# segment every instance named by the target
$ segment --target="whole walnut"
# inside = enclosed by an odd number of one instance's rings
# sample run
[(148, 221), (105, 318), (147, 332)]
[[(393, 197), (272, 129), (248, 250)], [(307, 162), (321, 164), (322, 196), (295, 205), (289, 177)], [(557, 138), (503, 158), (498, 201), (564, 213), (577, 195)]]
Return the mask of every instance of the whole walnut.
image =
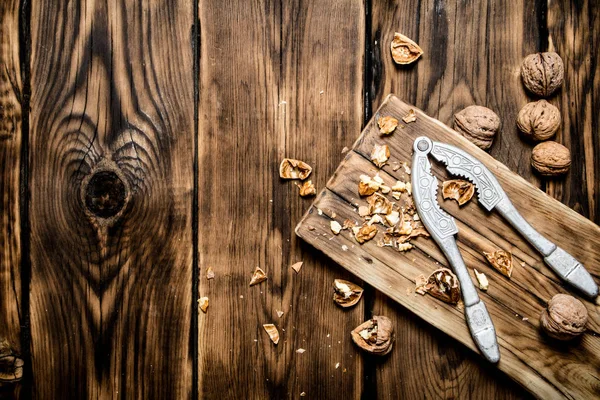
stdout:
[(533, 148), (531, 158), (531, 164), (542, 176), (554, 176), (564, 174), (569, 170), (571, 163), (571, 158), (569, 149), (559, 143), (552, 141), (548, 141), (538, 144)]
[(529, 138), (538, 141), (547, 140), (555, 134), (561, 125), (561, 117), (558, 108), (542, 99), (538, 101), (529, 103), (524, 106), (519, 113), (517, 119), (517, 125), (520, 131)]
[(470, 141), (482, 149), (487, 150), (492, 144), (500, 125), (500, 118), (491, 110), (482, 106), (473, 105), (466, 108), (454, 115), (454, 129)]
[(541, 326), (548, 335), (559, 340), (570, 340), (582, 334), (585, 330), (585, 326), (588, 319), (588, 313), (586, 308), (582, 302), (572, 296), (565, 294), (556, 294), (548, 303), (547, 308), (543, 310), (540, 319)]
[(521, 68), (521, 72), (522, 80), (527, 89), (534, 94), (542, 97), (546, 97), (550, 95), (558, 89), (562, 85), (564, 76), (564, 66), (561, 58), (556, 52), (546, 52), (542, 53), (536, 53), (528, 55), (523, 61)]

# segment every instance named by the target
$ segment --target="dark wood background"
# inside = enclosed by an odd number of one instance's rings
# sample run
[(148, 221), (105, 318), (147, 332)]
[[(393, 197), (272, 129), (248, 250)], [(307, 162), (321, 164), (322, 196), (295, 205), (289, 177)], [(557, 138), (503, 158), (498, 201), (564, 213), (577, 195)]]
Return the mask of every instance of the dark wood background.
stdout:
[[(485, 105), (499, 113), (503, 126), (490, 154), (530, 181), (595, 222), (600, 221), (600, 140), (598, 136), (600, 13), (592, 0), (375, 1), (369, 0), (304, 1), (81, 0), (77, 1), (3, 0), (0, 5), (0, 332), (27, 363), (21, 384), (2, 386), (0, 396), (30, 398), (149, 398), (298, 398), (303, 391), (307, 398), (522, 398), (531, 396), (477, 356), (368, 287), (359, 306), (343, 312), (331, 302), (333, 279), (353, 277), (294, 236), (294, 228), (311, 201), (299, 198), (297, 187), (278, 178), (277, 167), (282, 157), (302, 158), (314, 167), (313, 181), (321, 189), (380, 102), (390, 92), (450, 125), (454, 113), (471, 104)], [(514, 118), (528, 99), (518, 76), (523, 56), (543, 50), (556, 50), (565, 61), (565, 82), (561, 91), (550, 100), (562, 110), (563, 123), (556, 139), (572, 149), (572, 169), (565, 179), (546, 181), (533, 174), (529, 165), (531, 146), (518, 136)], [(81, 200), (81, 187), (100, 168), (116, 171), (128, 190), (123, 211), (107, 224), (90, 214)], [(397, 343), (391, 355), (380, 360), (362, 355), (351, 343), (349, 331), (372, 314), (389, 316), (395, 323)], [(392, 62), (388, 46), (396, 30), (418, 41), (426, 54), (414, 66), (398, 67)], [(282, 342), (273, 347), (261, 326), (273, 322), (279, 327)], [(251, 271), (258, 265), (267, 272), (269, 281), (248, 288)], [(210, 297), (208, 314), (198, 313), (196, 298)], [(298, 275), (289, 266), (300, 259), (305, 263)], [(208, 266), (216, 272), (214, 281), (205, 279)]]

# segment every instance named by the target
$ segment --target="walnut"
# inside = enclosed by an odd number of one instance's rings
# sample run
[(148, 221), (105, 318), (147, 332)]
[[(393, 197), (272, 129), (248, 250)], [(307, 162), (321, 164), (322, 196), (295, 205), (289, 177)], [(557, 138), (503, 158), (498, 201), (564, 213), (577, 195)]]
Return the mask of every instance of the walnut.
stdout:
[(443, 181), (443, 188), (442, 193), (444, 199), (453, 199), (457, 201), (460, 207), (467, 202), (473, 197), (475, 190), (473, 184), (468, 181), (457, 179), (455, 180)]
[(545, 52), (543, 53), (537, 53), (528, 55), (523, 61), (521, 68), (521, 72), (522, 80), (527, 89), (534, 94), (543, 97), (549, 96), (561, 86), (563, 82), (564, 70), (563, 62), (560, 56), (554, 52)]
[(474, 105), (468, 107), (454, 115), (454, 127), (457, 132), (482, 149), (487, 150), (492, 144), (500, 125), (500, 119), (493, 111), (485, 107)]
[(517, 119), (517, 125), (520, 131), (527, 137), (537, 141), (547, 140), (555, 134), (561, 125), (561, 117), (558, 108), (542, 99), (538, 101), (529, 103), (524, 106), (519, 113)]
[(297, 179), (304, 180), (309, 176), (312, 171), (312, 167), (306, 163), (302, 161), (298, 160), (285, 158), (282, 161), (279, 168), (280, 177), (284, 179)]
[(298, 184), (299, 190), (299, 195), (302, 197), (307, 197), (316, 195), (316, 189), (314, 185), (311, 180), (306, 180), (302, 185)]
[(377, 233), (377, 229), (375, 225), (364, 224), (363, 226), (359, 227), (353, 227), (353, 231), (356, 241), (361, 244), (372, 239)]
[(378, 193), (375, 193), (367, 198), (367, 202), (369, 205), (369, 211), (370, 215), (377, 214), (384, 214), (386, 215), (391, 213), (393, 205), (386, 197)]
[(377, 167), (382, 168), (387, 162), (390, 156), (390, 151), (388, 145), (381, 145), (375, 144), (371, 153), (371, 160)]
[(3, 384), (12, 384), (21, 380), (23, 376), (23, 370), (24, 362), (13, 350), (11, 345), (8, 340), (0, 338), (0, 388), (2, 388)]
[(263, 327), (268, 334), (272, 342), (276, 345), (278, 344), (280, 337), (279, 339), (279, 334), (278, 330), (274, 324), (263, 324)]
[(363, 289), (357, 285), (351, 282), (344, 280), (339, 279), (335, 279), (333, 284), (334, 290), (333, 301), (338, 305), (343, 308), (351, 307), (357, 304), (361, 298), (363, 293)]
[(431, 295), (449, 304), (457, 304), (460, 299), (459, 279), (447, 268), (441, 268), (435, 271), (428, 277), (426, 286), (423, 289), (417, 288), (417, 290), (424, 290)]
[(383, 116), (385, 117), (380, 117), (378, 120), (378, 124), (380, 131), (381, 134), (387, 135), (393, 133), (397, 126), (399, 121), (397, 119), (390, 116)]
[(480, 273), (477, 269), (474, 269), (474, 272), (479, 285), (479, 289), (483, 291), (487, 291), (489, 287), (489, 282), (485, 274), (484, 273)]
[(198, 299), (199, 308), (205, 313), (206, 313), (209, 305), (209, 301), (208, 297), (200, 297), (202, 298)]
[(391, 44), (391, 50), (392, 56), (394, 60), (397, 64), (405, 65), (410, 64), (417, 60), (423, 53), (423, 51), (414, 41), (407, 37), (397, 32), (394, 34), (394, 38)]
[(488, 261), (493, 267), (504, 275), (510, 278), (512, 274), (513, 268), (513, 258), (511, 253), (507, 251), (502, 250), (498, 250), (491, 253), (483, 252)]
[(256, 268), (251, 279), (249, 286), (253, 286), (267, 280), (267, 277), (265, 273), (260, 267), (256, 267)]
[(533, 148), (531, 158), (531, 164), (542, 176), (554, 176), (564, 174), (569, 170), (571, 163), (571, 157), (569, 149), (559, 143), (552, 141), (548, 141), (538, 144)]
[(355, 344), (363, 350), (369, 353), (382, 356), (387, 354), (392, 350), (395, 337), (391, 320), (384, 316), (373, 316), (373, 318), (361, 324), (351, 332), (351, 336)]
[(585, 326), (588, 319), (588, 313), (586, 308), (582, 302), (572, 296), (565, 294), (556, 294), (548, 303), (547, 308), (543, 310), (540, 319), (541, 326), (548, 335), (559, 340), (570, 340), (582, 334), (585, 330)]

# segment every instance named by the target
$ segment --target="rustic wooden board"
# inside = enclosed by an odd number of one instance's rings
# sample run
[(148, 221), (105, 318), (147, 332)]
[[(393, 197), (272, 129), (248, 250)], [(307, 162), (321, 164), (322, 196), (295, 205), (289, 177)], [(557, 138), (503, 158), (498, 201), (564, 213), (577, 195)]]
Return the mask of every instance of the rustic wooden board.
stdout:
[(193, 3), (186, 0), (164, 0), (148, 2), (120, 1), (32, 1), (31, 14), (31, 94), (30, 143), (31, 290), (30, 305), (34, 398), (188, 398), (192, 396), (193, 340), (192, 250), (194, 131), (194, 67), (191, 29), (195, 20)]
[[(398, 253), (391, 249), (378, 248), (374, 240), (361, 246), (344, 234), (334, 237), (328, 227), (332, 212), (340, 222), (350, 218), (358, 220), (356, 207), (363, 202), (356, 193), (360, 173), (374, 174), (377, 169), (368, 159), (374, 143), (386, 142), (390, 147), (393, 161), (410, 161), (413, 138), (422, 135), (460, 147), (477, 157), (494, 172), (519, 211), (542, 233), (581, 260), (597, 279), (600, 274), (600, 251), (595, 244), (600, 228), (564, 205), (549, 197), (444, 125), (419, 111), (417, 122), (398, 129), (394, 135), (384, 138), (379, 136), (375, 120), (379, 115), (405, 116), (411, 107), (391, 95), (380, 108), (297, 228), (298, 235), (334, 259), (338, 263), (444, 332), (473, 349), (474, 345), (465, 324), (462, 311), (427, 296), (422, 297), (406, 291), (414, 289), (414, 278), (421, 273), (427, 274), (447, 262), (432, 240), (420, 238), (414, 242), (418, 248), (406, 253)], [(538, 317), (545, 304), (557, 292), (569, 292), (543, 263), (539, 255), (496, 213), (488, 214), (473, 201), (460, 209), (453, 202), (443, 202), (443, 206), (457, 221), (460, 230), (458, 242), (466, 264), (485, 272), (490, 280), (490, 291), (481, 294), (496, 325), (502, 357), (498, 367), (538, 397), (586, 398), (600, 395), (599, 373), (600, 369), (600, 319), (598, 305), (584, 300), (590, 314), (589, 332), (576, 344), (567, 345), (555, 343), (539, 333)], [(512, 280), (507, 280), (486, 264), (482, 253), (499, 248), (512, 251), (518, 261)], [(387, 165), (379, 173), (387, 183), (410, 179), (402, 170), (394, 171)], [(448, 177), (441, 165), (434, 164), (433, 172), (441, 181)], [(350, 248), (345, 252), (341, 247), (344, 243)], [(322, 209), (323, 215), (317, 214), (316, 209)]]
[[(523, 86), (518, 76), (523, 55), (536, 51), (539, 38), (543, 36), (539, 26), (536, 13), (542, 13), (543, 2), (536, 2), (535, 7), (525, 0), (438, 1), (434, 0), (382, 0), (372, 2), (371, 44), (373, 56), (367, 66), (367, 74), (370, 78), (370, 117), (388, 94), (392, 93), (451, 127), (454, 113), (471, 104), (483, 105), (494, 110), (502, 122), (501, 130), (489, 153), (536, 186), (540, 180), (522, 160), (529, 158), (532, 145), (522, 140), (514, 121), (519, 110), (528, 100)], [(489, 368), (474, 354), (462, 346), (447, 346), (453, 341), (384, 295), (378, 293), (373, 306), (373, 313), (382, 313), (397, 321), (398, 334), (406, 345), (395, 350), (377, 371), (377, 384), (372, 387), (378, 390), (378, 398), (387, 399), (425, 397), (430, 398), (467, 397), (478, 398), (511, 399), (529, 397), (527, 392), (494, 368)], [(391, 59), (389, 45), (396, 30), (418, 41), (425, 53), (419, 61), (409, 66), (398, 66)], [(426, 375), (414, 372), (408, 365), (415, 365), (418, 371), (426, 371)]]
[[(22, 253), (21, 241), (20, 190), (20, 176), (22, 141), (22, 109), (23, 95), (19, 51), (19, 0), (0, 1), (0, 341), (7, 340), (14, 352), (21, 354), (20, 335), (20, 326), (22, 322), (21, 305), (21, 279), (20, 269)], [(14, 391), (14, 387), (3, 388), (0, 381), (0, 398), (3, 391)]]
[[(227, 1), (199, 1), (199, 19), (201, 28), (199, 126), (199, 227), (200, 295), (210, 297), (208, 313), (199, 315), (198, 398), (298, 398), (303, 391), (310, 398), (357, 398), (362, 393), (365, 376), (369, 376), (347, 333), (364, 320), (364, 304), (350, 310), (341, 310), (332, 301), (332, 283), (335, 278), (353, 278), (343, 267), (331, 268), (331, 261), (297, 238), (293, 230), (312, 200), (300, 198), (295, 183), (279, 179), (278, 166), (283, 157), (301, 158), (314, 166), (313, 183), (322, 188), (343, 157), (341, 147), (350, 146), (361, 128), (362, 116), (364, 12), (362, 0), (346, 0), (333, 2), (303, 1)], [(268, 281), (252, 287), (247, 286), (255, 266), (263, 267), (268, 276)], [(281, 340), (277, 346), (272, 344), (261, 326), (273, 322), (279, 329)], [(305, 262), (298, 275), (289, 267), (298, 260)], [(215, 280), (206, 280), (207, 267), (213, 267)], [(300, 348), (307, 350), (302, 354), (295, 352)], [(285, 312), (280, 319), (277, 310)]]

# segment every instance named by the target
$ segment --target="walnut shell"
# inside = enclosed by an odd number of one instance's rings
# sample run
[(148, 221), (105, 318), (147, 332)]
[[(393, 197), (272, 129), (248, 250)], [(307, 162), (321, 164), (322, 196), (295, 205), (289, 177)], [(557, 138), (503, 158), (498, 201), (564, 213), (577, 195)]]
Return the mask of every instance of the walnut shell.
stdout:
[(443, 185), (442, 194), (444, 199), (453, 199), (457, 201), (460, 207), (461, 206), (468, 202), (473, 196), (475, 191), (474, 186), (471, 182), (464, 180), (458, 179), (445, 181), (444, 180)]
[(351, 332), (351, 336), (355, 344), (365, 351), (372, 354), (382, 356), (387, 354), (392, 350), (395, 337), (392, 323), (390, 319), (384, 316), (373, 316), (373, 318), (361, 324)]
[(279, 169), (280, 177), (283, 179), (297, 179), (304, 180), (310, 175), (312, 171), (312, 167), (306, 163), (302, 161), (294, 159), (284, 158), (281, 163)]
[(491, 147), (494, 138), (500, 126), (500, 120), (497, 114), (485, 107), (473, 105), (466, 108), (460, 112), (454, 115), (454, 129), (480, 148), (485, 150)]
[(538, 141), (547, 140), (555, 134), (561, 125), (561, 118), (559, 109), (544, 99), (526, 104), (520, 111), (517, 118), (517, 126), (522, 133), (529, 138)]
[(457, 304), (460, 299), (460, 288), (458, 278), (452, 272), (452, 271), (446, 268), (441, 268), (434, 271), (428, 278), (424, 290), (431, 295), (449, 304)]
[(533, 148), (531, 158), (531, 164), (542, 176), (554, 176), (564, 174), (569, 170), (571, 163), (571, 158), (569, 149), (559, 143), (552, 141), (548, 141), (538, 144)]
[(344, 280), (340, 279), (335, 279), (333, 284), (334, 290), (333, 301), (338, 305), (343, 308), (351, 307), (357, 304), (361, 298), (364, 290), (359, 286), (349, 281)]
[(536, 53), (528, 55), (523, 61), (521, 68), (521, 72), (522, 80), (526, 88), (532, 93), (542, 97), (546, 97), (550, 95), (558, 89), (562, 85), (564, 76), (564, 66), (561, 58), (556, 52), (546, 52), (542, 53)]
[(509, 278), (511, 277), (513, 270), (513, 258), (512, 253), (507, 251), (502, 250), (498, 250), (491, 253), (483, 252), (483, 253), (490, 264), (497, 270)]
[(543, 310), (540, 319), (541, 326), (548, 335), (559, 340), (570, 340), (582, 334), (585, 330), (585, 326), (588, 319), (588, 313), (586, 308), (582, 302), (572, 296), (565, 294), (556, 294), (548, 303), (547, 308)]
[(0, 338), (0, 389), (5, 384), (7, 384), (20, 381), (22, 379), (24, 362), (12, 349), (12, 346), (7, 339)]
[(391, 51), (394, 61), (398, 64), (404, 65), (413, 63), (415, 61), (423, 54), (423, 50), (412, 40), (404, 35), (397, 32), (394, 34), (394, 38), (391, 44)]

